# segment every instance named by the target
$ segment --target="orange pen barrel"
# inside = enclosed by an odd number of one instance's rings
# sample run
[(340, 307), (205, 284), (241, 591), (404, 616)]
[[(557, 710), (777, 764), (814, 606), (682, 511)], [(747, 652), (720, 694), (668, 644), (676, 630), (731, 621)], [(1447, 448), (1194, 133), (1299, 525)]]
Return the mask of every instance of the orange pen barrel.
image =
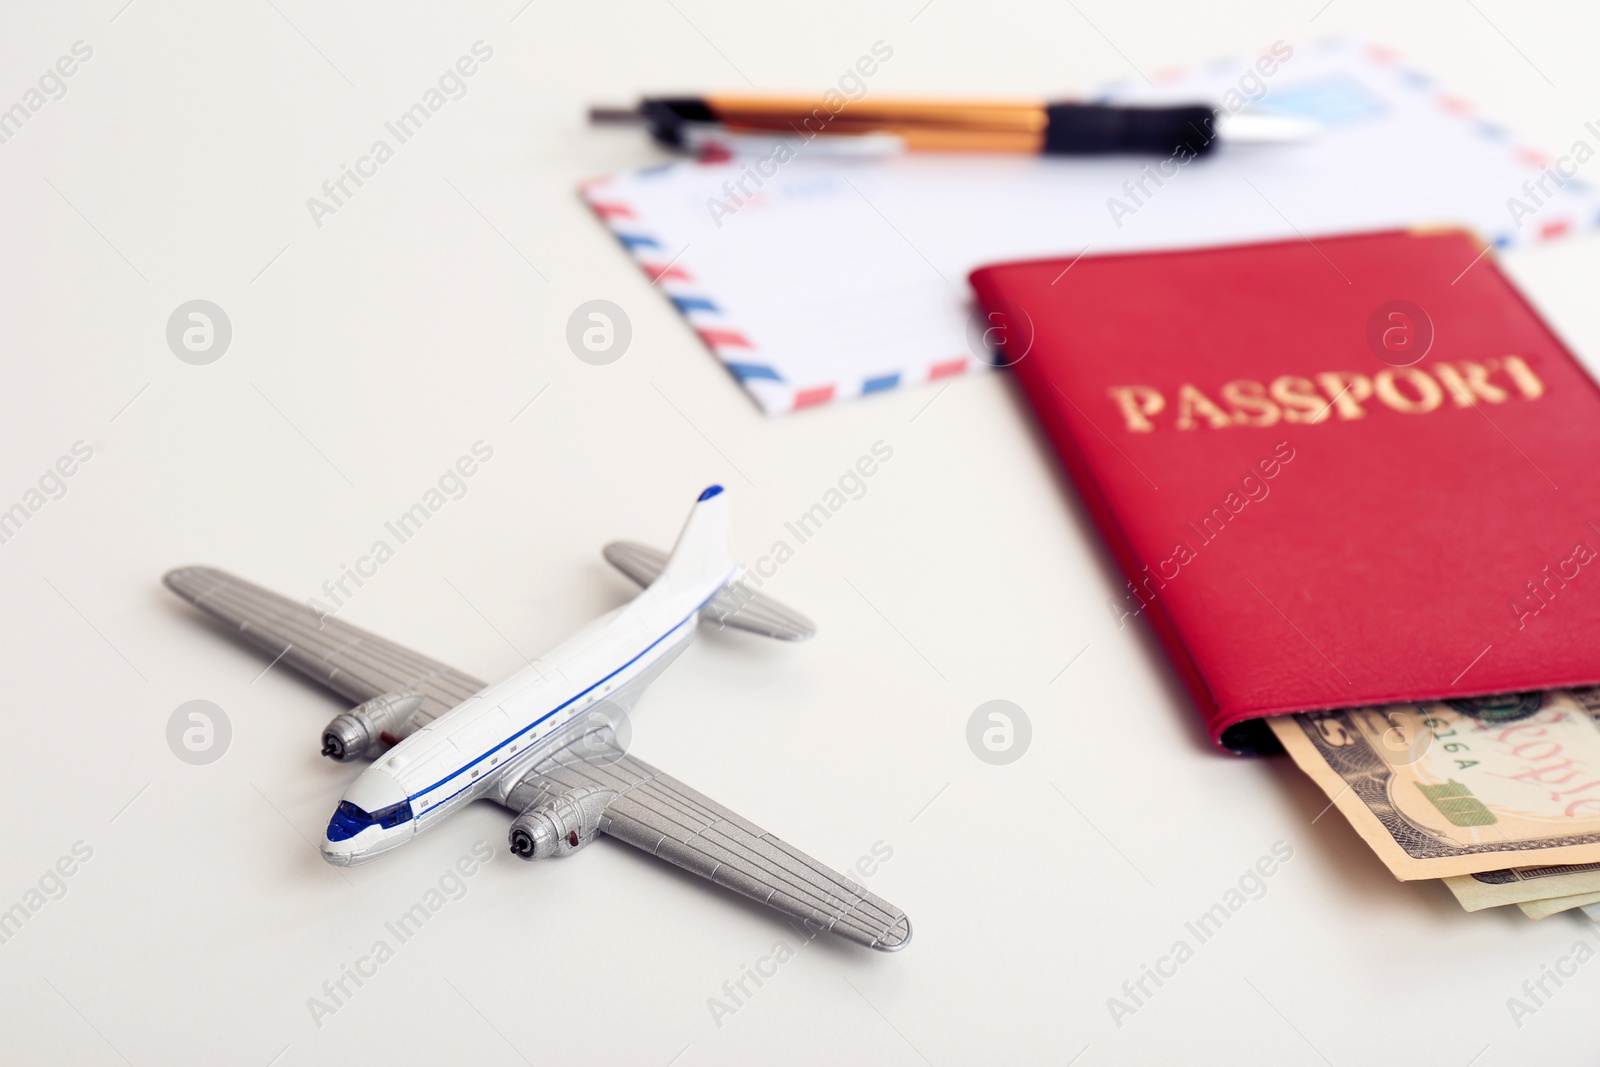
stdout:
[(1045, 104), (1039, 101), (941, 100), (909, 98), (883, 101), (845, 99), (837, 110), (830, 109), (824, 99), (807, 96), (764, 96), (731, 94), (706, 97), (705, 103), (728, 132), (772, 132), (807, 138), (821, 134), (835, 136), (890, 134), (900, 138), (909, 150), (1037, 153), (1043, 149), (1049, 120)]

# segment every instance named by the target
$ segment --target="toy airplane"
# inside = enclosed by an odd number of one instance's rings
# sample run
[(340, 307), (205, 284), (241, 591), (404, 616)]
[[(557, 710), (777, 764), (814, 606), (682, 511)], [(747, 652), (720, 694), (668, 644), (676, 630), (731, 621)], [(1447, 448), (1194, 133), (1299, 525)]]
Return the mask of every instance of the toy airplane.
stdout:
[(902, 948), (911, 938), (909, 918), (897, 908), (618, 746), (614, 721), (688, 645), (702, 619), (784, 640), (802, 640), (815, 631), (805, 618), (735, 581), (727, 499), (719, 485), (701, 493), (670, 555), (638, 544), (612, 543), (603, 553), (612, 564), (646, 589), (630, 603), (600, 617), (557, 648), (500, 683), (489, 685), (375, 635), (218, 570), (192, 566), (167, 573), (165, 583), (176, 593), (238, 630), (250, 642), (360, 705), (333, 718), (322, 735), (323, 754), (339, 761), (375, 758), (346, 791), (327, 828), (322, 856), (339, 866), (363, 863), (414, 838), (478, 798), (490, 798), (516, 813), (510, 829), (510, 851), (528, 860), (572, 854), (602, 832), (815, 927), (885, 952)]

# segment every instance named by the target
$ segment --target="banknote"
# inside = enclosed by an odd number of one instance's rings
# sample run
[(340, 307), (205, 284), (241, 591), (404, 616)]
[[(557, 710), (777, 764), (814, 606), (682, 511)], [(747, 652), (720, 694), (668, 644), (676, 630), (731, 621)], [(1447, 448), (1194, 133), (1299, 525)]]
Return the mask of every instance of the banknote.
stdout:
[(1518, 903), (1518, 907), (1530, 918), (1537, 920), (1562, 912), (1591, 905), (1600, 904), (1600, 892), (1587, 893), (1562, 896)]
[(1442, 879), (1466, 911), (1475, 911), (1491, 907), (1563, 896), (1600, 892), (1600, 863), (1514, 868), (1447, 877)]
[(1407, 881), (1533, 866), (1600, 863), (1600, 724), (1585, 700), (1569, 691), (1554, 690), (1490, 697), (1321, 711), (1269, 718), (1269, 724), (1296, 764), (1316, 782), (1397, 877)]
[[(1600, 863), (1594, 864), (1544, 866), (1508, 869), (1448, 877), (1443, 880), (1466, 911), (1475, 911), (1491, 907), (1600, 891)], [(1572, 696), (1593, 716), (1600, 720), (1600, 686), (1569, 691)]]

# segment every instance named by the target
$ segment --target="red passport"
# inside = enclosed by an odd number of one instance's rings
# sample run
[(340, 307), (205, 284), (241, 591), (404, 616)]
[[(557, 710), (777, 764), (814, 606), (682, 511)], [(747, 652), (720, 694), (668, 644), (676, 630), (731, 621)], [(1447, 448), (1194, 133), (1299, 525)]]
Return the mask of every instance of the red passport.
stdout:
[(1453, 698), (1600, 682), (1600, 390), (1471, 233), (1392, 232), (1181, 251), (1013, 263), (980, 268), (970, 277), (1003, 361), (1010, 365), (1123, 572), (1126, 584), (1110, 605), (1121, 626), (1149, 621), (1192, 694), (1214, 742), (1239, 753), (1277, 750), (1260, 717), (1314, 709)]

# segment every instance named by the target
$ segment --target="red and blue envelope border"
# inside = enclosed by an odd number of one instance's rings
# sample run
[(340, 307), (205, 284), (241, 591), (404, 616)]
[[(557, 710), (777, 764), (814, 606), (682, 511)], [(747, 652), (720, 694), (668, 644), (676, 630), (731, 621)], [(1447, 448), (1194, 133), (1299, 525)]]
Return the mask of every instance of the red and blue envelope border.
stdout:
[(911, 370), (884, 373), (845, 381), (800, 383), (788, 380), (773, 366), (762, 359), (757, 347), (730, 317), (719, 300), (704, 292), (690, 271), (676, 260), (676, 254), (642, 224), (632, 206), (609, 190), (610, 178), (601, 178), (582, 184), (579, 191), (592, 212), (604, 223), (653, 284), (663, 292), (703, 342), (767, 414), (776, 415), (888, 390), (899, 386), (950, 378), (987, 365), (967, 352)]

